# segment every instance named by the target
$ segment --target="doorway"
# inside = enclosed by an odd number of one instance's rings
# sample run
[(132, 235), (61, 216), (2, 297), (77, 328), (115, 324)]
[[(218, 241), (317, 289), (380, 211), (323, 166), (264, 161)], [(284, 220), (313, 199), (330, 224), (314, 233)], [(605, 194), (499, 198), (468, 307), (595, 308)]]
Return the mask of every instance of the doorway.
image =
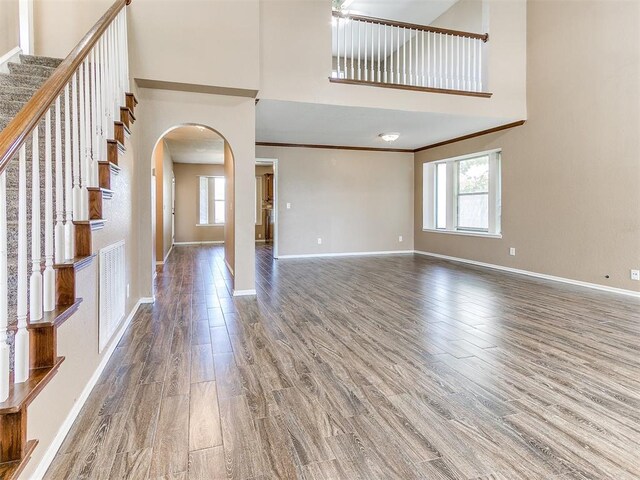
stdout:
[(268, 159), (260, 158), (256, 160), (255, 172), (256, 180), (255, 196), (256, 200), (256, 213), (255, 238), (257, 255), (266, 256), (278, 259), (278, 210), (277, 177), (278, 172), (276, 159)]

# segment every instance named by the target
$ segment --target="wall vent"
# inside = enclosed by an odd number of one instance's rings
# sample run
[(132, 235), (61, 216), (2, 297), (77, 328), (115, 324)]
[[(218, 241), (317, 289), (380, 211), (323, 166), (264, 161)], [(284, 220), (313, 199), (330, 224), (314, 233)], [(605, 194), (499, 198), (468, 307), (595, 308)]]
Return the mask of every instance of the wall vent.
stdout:
[(101, 353), (123, 320), (125, 313), (126, 291), (125, 254), (125, 244), (124, 240), (103, 248), (99, 252), (99, 349)]

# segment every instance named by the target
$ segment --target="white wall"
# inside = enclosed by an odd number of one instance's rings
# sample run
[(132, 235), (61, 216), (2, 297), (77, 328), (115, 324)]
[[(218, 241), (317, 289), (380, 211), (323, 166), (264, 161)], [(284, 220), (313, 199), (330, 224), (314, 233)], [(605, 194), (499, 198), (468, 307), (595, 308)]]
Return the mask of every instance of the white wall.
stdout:
[[(257, 158), (278, 158), (278, 173), (276, 199), (278, 206), (278, 233), (277, 237), (279, 256), (315, 254), (413, 250), (413, 154), (322, 149), (270, 147), (256, 147)], [(403, 235), (403, 242), (398, 242), (399, 235)], [(317, 238), (322, 238), (322, 244), (318, 245)], [(291, 209), (286, 208), (287, 203), (291, 203)]]

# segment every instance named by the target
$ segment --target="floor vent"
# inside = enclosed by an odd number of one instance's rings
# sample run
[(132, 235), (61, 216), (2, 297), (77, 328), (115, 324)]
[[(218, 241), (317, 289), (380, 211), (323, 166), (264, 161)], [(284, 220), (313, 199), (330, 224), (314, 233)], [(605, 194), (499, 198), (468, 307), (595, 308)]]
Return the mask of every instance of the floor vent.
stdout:
[(99, 250), (99, 350), (102, 351), (114, 334), (124, 317), (125, 313), (126, 287), (125, 260), (125, 242), (121, 241)]

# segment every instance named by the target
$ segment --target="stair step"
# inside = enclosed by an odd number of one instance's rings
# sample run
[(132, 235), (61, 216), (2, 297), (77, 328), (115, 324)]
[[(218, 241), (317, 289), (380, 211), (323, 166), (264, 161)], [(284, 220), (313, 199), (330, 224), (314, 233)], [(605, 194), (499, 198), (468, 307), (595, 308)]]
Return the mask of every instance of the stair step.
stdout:
[[(52, 312), (43, 312), (43, 318), (38, 320), (32, 321), (28, 318), (28, 330), (45, 328), (53, 326), (53, 327), (57, 327), (63, 324), (71, 315), (77, 311), (82, 301), (82, 298), (77, 298), (73, 304), (67, 305), (59, 305)], [(91, 260), (93, 257), (87, 257)]]
[(34, 77), (26, 75), (4, 74), (0, 74), (0, 86), (4, 87), (6, 86), (26, 88), (40, 88), (46, 79), (39, 77)]
[(53, 68), (57, 68), (61, 64), (63, 60), (61, 59), (51, 57), (27, 55), (21, 54), (20, 59), (21, 63), (25, 64), (36, 65), (40, 65)]
[(39, 77), (43, 79), (48, 79), (55, 70), (55, 68), (34, 64), (25, 64), (9, 62), (8, 67), (11, 75), (20, 75), (34, 77)]
[(50, 381), (57, 372), (61, 364), (64, 360), (64, 357), (58, 357), (56, 363), (51, 367), (35, 369), (30, 369), (30, 377), (26, 382), (20, 383), (12, 383), (10, 387), (9, 398), (4, 402), (0, 403), (0, 415), (14, 413), (18, 413), (22, 408), (27, 407), (37, 395)]
[(0, 93), (0, 102), (7, 101), (13, 101), (27, 103), (32, 97), (35, 91), (31, 89), (16, 87), (3, 87)]
[(12, 462), (0, 463), (0, 479), (5, 480), (17, 480), (20, 474), (30, 459), (33, 452), (38, 444), (38, 440), (31, 440), (27, 442), (23, 457), (21, 460)]

